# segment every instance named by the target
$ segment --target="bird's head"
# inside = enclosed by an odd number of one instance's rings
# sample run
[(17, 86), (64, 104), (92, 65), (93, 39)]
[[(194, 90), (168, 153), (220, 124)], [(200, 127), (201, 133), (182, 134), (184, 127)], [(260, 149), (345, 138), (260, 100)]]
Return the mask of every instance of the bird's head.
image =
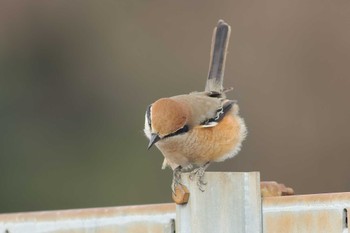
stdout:
[(145, 133), (150, 141), (148, 147), (149, 148), (154, 144), (160, 140), (166, 138), (178, 135), (184, 133), (188, 131), (188, 126), (187, 124), (189, 116), (189, 112), (188, 108), (184, 104), (172, 99), (168, 98), (162, 98), (150, 105), (146, 112), (145, 123)]

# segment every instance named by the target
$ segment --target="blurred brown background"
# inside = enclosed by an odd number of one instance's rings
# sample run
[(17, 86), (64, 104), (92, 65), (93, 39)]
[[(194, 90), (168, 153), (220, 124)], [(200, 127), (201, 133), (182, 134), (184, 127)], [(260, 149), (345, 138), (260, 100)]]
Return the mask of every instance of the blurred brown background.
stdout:
[(15, 1), (0, 2), (0, 212), (7, 212), (108, 206), (170, 202), (171, 170), (161, 171), (162, 156), (157, 149), (147, 150), (147, 140), (143, 135), (144, 113), (147, 105), (159, 98), (203, 89), (207, 73), (212, 30), (220, 17), (231, 25), (232, 31), (224, 85), (236, 88), (228, 96), (239, 101), (249, 132), (241, 153), (236, 157), (224, 163), (211, 165), (210, 171), (260, 171), (262, 180), (275, 180), (293, 187), (299, 194), (310, 193), (350, 191), (349, 155), (350, 149), (350, 106), (350, 2), (345, 0), (329, 1), (303, 0), (283, 1), (159, 1), (124, 0), (116, 1)]

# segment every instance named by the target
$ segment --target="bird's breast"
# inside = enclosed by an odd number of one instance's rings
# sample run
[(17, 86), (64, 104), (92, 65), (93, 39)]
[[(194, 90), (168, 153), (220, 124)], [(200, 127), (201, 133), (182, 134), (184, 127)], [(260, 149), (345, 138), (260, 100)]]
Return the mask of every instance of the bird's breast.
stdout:
[(245, 136), (245, 127), (242, 119), (232, 113), (228, 113), (215, 127), (210, 127), (206, 128), (197, 126), (192, 129), (187, 133), (162, 140), (156, 144), (167, 160), (172, 163), (183, 166), (188, 166), (188, 164), (202, 165), (210, 161), (221, 161), (234, 155), (229, 154), (234, 151), (241, 143)]

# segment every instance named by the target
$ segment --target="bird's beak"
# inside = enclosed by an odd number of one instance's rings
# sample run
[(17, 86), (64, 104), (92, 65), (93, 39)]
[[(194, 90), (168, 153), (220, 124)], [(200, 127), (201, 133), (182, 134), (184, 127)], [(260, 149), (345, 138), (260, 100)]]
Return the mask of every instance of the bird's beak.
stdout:
[(152, 133), (148, 146), (148, 150), (149, 149), (157, 142), (161, 139), (158, 134), (156, 134)]

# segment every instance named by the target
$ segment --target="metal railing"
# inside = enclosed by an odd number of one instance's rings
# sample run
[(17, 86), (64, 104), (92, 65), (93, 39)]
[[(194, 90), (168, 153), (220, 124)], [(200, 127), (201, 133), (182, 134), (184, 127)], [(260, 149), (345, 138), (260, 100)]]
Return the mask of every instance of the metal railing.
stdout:
[(72, 232), (76, 233), (89, 232), (99, 233), (103, 232), (134, 233), (171, 233), (175, 232), (186, 233), (192, 232), (208, 233), (224, 233), (228, 232), (241, 233), (311, 233), (315, 232), (336, 233), (350, 232), (348, 225), (350, 202), (350, 193), (339, 193), (304, 195), (261, 197), (259, 172), (237, 173), (207, 172), (206, 176), (207, 184), (205, 192), (199, 191), (196, 182), (190, 180), (187, 174), (184, 174), (183, 181), (190, 191), (188, 203), (184, 205), (164, 204), (117, 207), (86, 209), (4, 214), (0, 214), (0, 233), (16, 233), (39, 232), (62, 233)]

